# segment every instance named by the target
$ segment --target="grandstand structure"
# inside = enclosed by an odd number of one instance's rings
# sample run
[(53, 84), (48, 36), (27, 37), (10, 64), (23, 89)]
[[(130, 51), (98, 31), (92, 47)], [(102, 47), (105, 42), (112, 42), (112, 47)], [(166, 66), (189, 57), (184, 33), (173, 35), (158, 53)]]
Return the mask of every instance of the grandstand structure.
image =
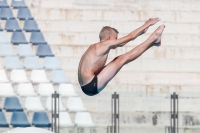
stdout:
[[(28, 127), (32, 126), (51, 129), (51, 112), (52, 108), (51, 95), (56, 90), (61, 96), (59, 104), (61, 132), (74, 131), (80, 127), (85, 128), (83, 127), (91, 128), (95, 126), (93, 122), (90, 114), (86, 108), (85, 108), (81, 98), (75, 91), (73, 85), (68, 78), (62, 67), (58, 58), (54, 55), (48, 42), (44, 37), (42, 30), (38, 26), (37, 21), (32, 14), (30, 10), (30, 6), (27, 6), (25, 0), (11, 0), (13, 1), (2, 0), (0, 4), (1, 31), (0, 32), (0, 55), (1, 59), (0, 76), (0, 93), (1, 103), (0, 122), (1, 132), (17, 127)], [(73, 115), (73, 121), (71, 120)]]
[[(200, 49), (199, 45), (200, 39), (200, 2), (197, 0), (153, 0), (149, 1), (143, 0), (138, 1), (126, 0), (47, 0), (2, 0), (0, 3), (1, 10), (0, 11), (0, 80), (0, 132), (6, 131), (9, 128), (21, 126), (34, 126), (47, 128), (51, 125), (50, 121), (51, 103), (50, 96), (53, 91), (57, 90), (61, 96), (60, 112), (61, 132), (76, 132), (77, 127), (81, 127), (79, 131), (89, 132), (91, 127), (93, 132), (99, 133), (106, 132), (111, 123), (111, 94), (116, 90), (120, 96), (120, 132), (127, 133), (133, 132), (142, 133), (160, 133), (165, 131), (165, 126), (170, 126), (170, 94), (175, 91), (179, 94), (179, 101), (181, 106), (179, 108), (179, 123), (180, 131), (198, 132), (200, 129), (199, 103), (200, 85), (199, 79), (200, 65), (199, 61), (200, 57)], [(78, 83), (77, 71), (80, 58), (90, 44), (93, 44), (99, 41), (98, 34), (102, 27), (107, 25), (116, 28), (119, 32), (119, 37), (126, 35), (143, 24), (149, 17), (159, 17), (163, 20), (154, 26), (149, 28), (145, 34), (132, 41), (121, 48), (111, 51), (108, 58), (108, 62), (115, 58), (115, 57), (128, 51), (142, 42), (163, 22), (166, 26), (162, 39), (162, 46), (158, 48), (156, 47), (151, 48), (135, 61), (124, 66), (121, 70), (101, 93), (96, 96), (92, 97), (87, 96), (82, 92)]]

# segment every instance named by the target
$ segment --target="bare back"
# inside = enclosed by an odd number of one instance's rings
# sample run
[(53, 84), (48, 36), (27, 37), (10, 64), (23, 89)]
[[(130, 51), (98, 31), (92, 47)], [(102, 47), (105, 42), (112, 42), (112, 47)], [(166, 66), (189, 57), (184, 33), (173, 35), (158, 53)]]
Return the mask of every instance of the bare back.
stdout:
[(105, 64), (107, 60), (108, 54), (109, 53), (102, 55), (103, 54), (98, 54), (98, 49), (100, 45), (99, 43), (91, 45), (90, 46), (83, 55), (80, 61), (78, 71), (78, 79), (81, 86), (83, 86), (87, 84), (91, 81), (94, 76), (94, 75), (98, 75), (104, 67)]

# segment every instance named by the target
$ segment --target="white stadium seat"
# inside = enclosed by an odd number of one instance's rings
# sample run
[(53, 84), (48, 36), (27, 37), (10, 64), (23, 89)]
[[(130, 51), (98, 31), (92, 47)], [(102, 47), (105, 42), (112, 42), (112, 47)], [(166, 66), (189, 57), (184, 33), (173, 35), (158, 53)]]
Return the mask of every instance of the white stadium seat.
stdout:
[(0, 97), (6, 97), (15, 96), (16, 94), (14, 92), (12, 85), (9, 83), (0, 83)]
[(28, 111), (44, 111), (45, 110), (44, 107), (43, 107), (39, 97), (27, 97), (25, 103), (25, 109)]
[(22, 69), (22, 67), (20, 63), (19, 58), (16, 56), (11, 56), (9, 57), (5, 57), (4, 64), (4, 68), (8, 70), (18, 69)]
[(46, 74), (44, 70), (32, 70), (31, 75), (31, 81), (34, 83), (42, 83), (49, 82), (49, 80), (47, 78)]
[(59, 90), (58, 91), (61, 96), (71, 97), (78, 96), (78, 94), (76, 93), (72, 84), (60, 84), (59, 86)]
[(86, 108), (84, 106), (82, 101), (80, 97), (69, 97), (67, 101), (67, 110), (74, 112), (82, 111), (86, 111)]
[(30, 45), (27, 45), (21, 44), (18, 46), (17, 53), (20, 57), (33, 56), (34, 56), (33, 50), (32, 49)]
[(59, 112), (59, 117), (60, 127), (75, 127), (73, 126), (76, 124), (72, 123), (70, 116), (68, 112)]
[[(46, 103), (46, 108), (49, 112), (50, 111), (52, 110), (51, 105), (52, 107), (51, 97), (48, 97)], [(66, 110), (63, 105), (61, 99), (59, 99), (59, 111), (66, 111)], [(54, 105), (54, 100), (53, 102), (53, 107)]]
[(18, 83), (29, 82), (29, 81), (24, 70), (15, 70), (17, 69), (11, 71), (11, 73), (10, 80), (15, 83)]
[(9, 42), (7, 38), (6, 33), (2, 31), (0, 31), (0, 43), (10, 44), (9, 43)]
[(92, 120), (91, 116), (89, 112), (77, 112), (75, 118), (75, 124), (79, 127), (91, 127), (89, 128), (94, 127), (95, 127), (95, 125)]
[(50, 83), (41, 83), (38, 88), (38, 94), (41, 96), (45, 96), (48, 97), (46, 96), (51, 96), (52, 93), (54, 93), (54, 88), (52, 84)]
[(6, 74), (5, 70), (1, 69), (3, 70), (0, 70), (0, 76), (1, 74), (0, 78), (0, 82), (9, 82), (9, 81)]
[(37, 94), (34, 90), (33, 85), (30, 83), (20, 83), (18, 87), (18, 91), (17, 92), (19, 96), (36, 96)]
[(3, 69), (2, 64), (0, 64), (0, 69)]

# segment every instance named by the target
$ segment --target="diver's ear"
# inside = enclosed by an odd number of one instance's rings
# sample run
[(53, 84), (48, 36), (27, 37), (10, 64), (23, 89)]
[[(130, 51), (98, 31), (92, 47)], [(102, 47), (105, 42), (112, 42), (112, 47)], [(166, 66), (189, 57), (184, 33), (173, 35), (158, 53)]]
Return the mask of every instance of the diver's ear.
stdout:
[(108, 39), (106, 40), (110, 40), (110, 36), (106, 38)]

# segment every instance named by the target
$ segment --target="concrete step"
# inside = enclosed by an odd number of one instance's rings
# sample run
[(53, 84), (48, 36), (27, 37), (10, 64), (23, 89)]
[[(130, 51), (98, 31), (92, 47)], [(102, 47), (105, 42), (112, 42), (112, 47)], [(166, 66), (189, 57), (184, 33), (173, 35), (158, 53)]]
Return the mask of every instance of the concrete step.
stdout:
[[(43, 36), (44, 34), (45, 39), (49, 44), (53, 46), (56, 45), (65, 45), (63, 46), (70, 45), (77, 45), (88, 46), (95, 43), (99, 42), (99, 31), (94, 32), (90, 33), (78, 32), (66, 32), (60, 31), (62, 32), (54, 31), (43, 31)], [(200, 37), (199, 35), (183, 34), (169, 34), (167, 33), (162, 35), (162, 46), (163, 46), (184, 47), (189, 46), (199, 47), (198, 42), (200, 41)], [(146, 33), (148, 34), (144, 34), (136, 38), (135, 40), (131, 41), (123, 47), (132, 46), (136, 46), (148, 39), (151, 34), (152, 33)], [(30, 37), (31, 33), (29, 32), (24, 32), (27, 41), (30, 41)], [(4, 31), (6, 33), (8, 41), (9, 40), (11, 40), (12, 32), (8, 32)], [(123, 37), (129, 34), (127, 33), (119, 33), (119, 38)]]
[[(140, 85), (200, 85), (199, 80), (200, 73), (189, 73), (185, 72), (181, 73), (175, 72), (138, 72), (122, 71), (121, 71), (107, 84), (112, 85), (110, 84), (115, 85), (125, 84)], [(72, 83), (78, 83), (77, 71), (65, 70), (66, 73), (68, 77)]]
[[(164, 126), (162, 127), (169, 126), (170, 124), (170, 112), (147, 112), (143, 111), (133, 112), (134, 111), (125, 112), (121, 111), (121, 106), (120, 108), (120, 123), (121, 127), (132, 126), (140, 127), (147, 126)], [(179, 127), (182, 128), (186, 127), (194, 128), (194, 126), (199, 127), (199, 122), (200, 118), (199, 117), (199, 113), (191, 112), (179, 112)], [(105, 126), (109, 126), (111, 121), (111, 113), (110, 111), (108, 112), (90, 112), (91, 116), (93, 121), (97, 127), (104, 125)], [(5, 115), (8, 122), (10, 123), (12, 112), (7, 112), (3, 111)], [(25, 111), (26, 114), (30, 123), (32, 122), (33, 112), (30, 112), (28, 113)], [(69, 112), (72, 122), (74, 122), (76, 113), (74, 112)], [(50, 120), (51, 120), (51, 112), (47, 112), (48, 115)]]
[[(140, 133), (164, 133), (168, 131), (165, 131), (165, 126), (142, 126), (138, 125), (140, 126), (124, 125), (120, 125), (120, 132), (127, 133), (133, 132)], [(179, 133), (196, 133), (200, 131), (200, 128), (197, 126), (188, 126), (190, 127), (186, 126), (188, 127), (180, 127), (179, 129)], [(106, 133), (107, 131), (107, 127), (105, 126), (98, 126), (93, 130), (97, 133), (104, 133), (102, 132)], [(62, 131), (61, 133), (66, 133), (66, 132), (65, 130), (64, 132), (62, 127)], [(85, 133), (85, 128), (84, 131)]]
[[(102, 91), (97, 95), (93, 98), (99, 98), (104, 97), (109, 99), (114, 92), (116, 92), (120, 94), (120, 98), (121, 97), (125, 99), (127, 97), (150, 97), (158, 97), (156, 98), (162, 97), (169, 98), (172, 93), (175, 92), (179, 95), (179, 98), (187, 99), (188, 98), (199, 98), (200, 94), (200, 86), (196, 85), (155, 85), (136, 85), (132, 84), (128, 83), (130, 84), (124, 84), (116, 85), (108, 84), (104, 90)], [(77, 94), (84, 99), (90, 98), (88, 96), (83, 93), (78, 83), (73, 83), (73, 85)]]
[[(127, 125), (123, 126), (125, 125), (120, 125), (120, 132), (127, 133), (133, 132), (142, 133), (164, 133), (165, 131), (165, 127), (163, 126), (137, 126)], [(200, 128), (195, 126), (196, 127), (191, 126), (191, 127), (186, 126), (188, 127), (183, 127), (179, 128), (179, 133), (196, 133), (200, 131)], [(103, 125), (105, 126), (97, 126), (92, 130), (96, 133), (100, 133), (104, 132), (106, 133), (107, 131), (107, 126)], [(70, 128), (72, 129), (68, 128), (62, 127), (60, 129), (60, 133), (76, 133), (77, 130), (74, 128)], [(0, 132), (7, 132), (9, 130), (15, 129), (11, 127), (9, 128), (2, 128), (1, 127)], [(90, 132), (90, 129), (86, 128), (82, 128), (84, 129), (81, 129), (81, 131), (88, 132)], [(50, 131), (52, 130), (50, 129), (49, 129), (43, 128)]]
[[(164, 112), (170, 113), (170, 95), (167, 97), (152, 96), (140, 97), (136, 96), (137, 92), (136, 94), (132, 93), (130, 94), (126, 93), (120, 93), (119, 91), (120, 101), (119, 99), (120, 108), (120, 112), (124, 112), (125, 115), (128, 112), (157, 112), (166, 113)], [(93, 97), (83, 96), (82, 98), (84, 106), (86, 107), (88, 111), (93, 112), (110, 112), (111, 108), (111, 95), (108, 97), (104, 96), (105, 92), (104, 93), (100, 93), (97, 95)], [(183, 112), (194, 113), (199, 113), (200, 109), (199, 107), (200, 103), (199, 104), (200, 98), (198, 97), (194, 98), (181, 97), (181, 95), (180, 94), (179, 101), (179, 112), (185, 113)], [(133, 94), (132, 96), (130, 95)]]
[[(153, 47), (141, 55), (138, 59), (161, 59), (165, 60), (170, 59), (180, 59), (193, 60), (200, 59), (200, 48), (198, 47), (176, 47), (178, 46), (173, 47), (169, 46), (169, 47), (162, 46), (160, 47)], [(81, 57), (86, 50), (88, 49), (89, 45), (85, 46), (77, 45), (69, 45), (65, 44), (67, 45), (54, 46), (56, 45), (51, 45), (51, 48), (54, 54), (59, 58), (71, 57), (72, 58), (81, 58)], [(129, 44), (126, 45), (128, 46), (121, 47), (114, 50), (111, 50), (109, 53), (109, 58), (114, 59), (114, 58), (127, 52), (134, 48), (134, 46), (129, 46)], [(34, 51), (36, 51), (36, 47), (34, 47)]]
[[(120, 103), (121, 111), (127, 112), (132, 111), (150, 111), (155, 112), (153, 111), (164, 112), (169, 111), (170, 103), (170, 95), (174, 92), (176, 92), (179, 96), (179, 111), (182, 112), (199, 112), (200, 108), (197, 108), (199, 103), (200, 98), (199, 94), (200, 94), (199, 90), (200, 86), (175, 86), (171, 85), (161, 86), (155, 85), (155, 86), (127, 85), (120, 85), (117, 87), (112, 86), (114, 85), (109, 85), (101, 92), (97, 95), (93, 97), (89, 97), (82, 92), (80, 86), (76, 84), (73, 84), (76, 92), (82, 99), (84, 105), (88, 111), (93, 112), (109, 112), (111, 107), (111, 96), (114, 92), (114, 91), (118, 93), (120, 96)], [(25, 105), (26, 97), (23, 97), (17, 96), (20, 100), (20, 103), (24, 109)], [(66, 109), (68, 97), (62, 97), (62, 104)], [(46, 103), (47, 97), (43, 97), (39, 96), (41, 100), (43, 107), (45, 107)], [(0, 107), (3, 107), (5, 97), (1, 97), (0, 100)], [(131, 106), (134, 105), (133, 107)]]
[[(131, 112), (121, 113), (120, 111), (120, 124), (123, 128), (123, 125), (138, 126), (138, 127), (147, 126), (153, 126), (158, 127), (156, 126), (161, 126), (165, 127), (166, 126), (170, 126), (170, 113), (151, 112)], [(179, 113), (179, 128), (189, 127), (191, 128), (197, 126), (195, 127), (199, 127), (199, 113)], [(98, 116), (92, 113), (91, 112), (93, 120), (97, 125), (103, 124), (101, 123), (109, 125), (111, 120), (111, 114), (108, 114), (98, 113)], [(105, 121), (102, 121), (103, 120)]]
[[(149, 59), (154, 60), (168, 60), (170, 59), (184, 62), (183, 59), (187, 61), (188, 60), (196, 60), (200, 59), (200, 53), (199, 55), (200, 49), (199, 47), (168, 47), (162, 46), (160, 47), (153, 47), (141, 55), (136, 61), (139, 60), (145, 60)], [(79, 59), (80, 61), (81, 56), (82, 56), (89, 46), (73, 45), (61, 45), (57, 46), (55, 45), (51, 45), (52, 52), (54, 53), (57, 58), (61, 58), (59, 59), (64, 62), (65, 58), (67, 59), (74, 58), (78, 60)], [(113, 60), (114, 58), (127, 52), (134, 48), (134, 46), (128, 46), (128, 43), (127, 46), (121, 47), (114, 50), (111, 50), (109, 53), (109, 61)], [(37, 46), (33, 45), (32, 44), (32, 48), (35, 54), (36, 54)], [(18, 46), (14, 45), (16, 46), (13, 45), (14, 53), (17, 54), (17, 50)], [(196, 65), (192, 66), (195, 67)], [(3, 61), (0, 62), (3, 63)]]
[[(198, 44), (198, 39), (200, 42), (200, 37), (196, 36), (186, 35), (163, 35), (163, 42), (161, 47), (153, 47), (149, 50), (148, 50), (139, 58), (143, 58), (164, 59), (199, 59), (200, 57), (199, 53), (200, 50)], [(96, 40), (94, 34), (87, 34), (87, 36), (91, 36), (91, 40), (83, 36), (79, 33), (68, 33), (64, 34), (63, 33), (44, 32), (45, 37), (47, 41), (51, 46), (53, 52), (56, 56), (61, 57), (76, 57), (80, 58), (89, 46), (89, 45), (99, 41), (96, 35)], [(146, 39), (149, 35), (144, 35), (142, 36), (137, 38), (136, 40), (132, 41), (124, 46), (110, 51), (109, 56), (109, 57), (114, 58), (129, 51)], [(30, 39), (30, 33), (28, 33), (24, 32), (27, 40), (28, 42)], [(10, 41), (12, 33), (10, 32), (5, 32), (7, 35), (7, 37)], [(33, 46), (34, 52), (36, 53), (37, 46)], [(17, 50), (17, 46), (12, 45), (16, 52)]]
[[(99, 31), (93, 32), (92, 33), (84, 32), (78, 31), (80, 32), (61, 32), (47, 31), (43, 31), (45, 38), (50, 45), (90, 45), (99, 42), (99, 35), (100, 29)], [(195, 46), (199, 47), (198, 42), (200, 41), (200, 37), (199, 35), (185, 34), (174, 34), (164, 33), (162, 37), (162, 46)], [(129, 45), (134, 46), (136, 46), (148, 39), (151, 34), (152, 33), (146, 33), (148, 34), (144, 34), (136, 38), (135, 40), (131, 41), (127, 44), (125, 46)], [(128, 35), (128, 31), (127, 33), (119, 33), (118, 39), (125, 36)]]
[[(123, 100), (120, 95), (120, 123), (123, 125), (142, 126), (149, 126), (153, 125), (160, 126), (169, 125), (170, 123), (170, 108), (169, 104), (170, 100), (168, 99), (164, 100), (168, 102), (164, 102), (162, 98), (157, 99), (155, 98), (143, 98), (144, 100), (136, 98), (133, 98), (136, 100), (130, 100), (129, 106), (127, 109), (127, 103), (123, 102), (121, 102)], [(199, 99), (195, 101), (194, 99), (180, 99), (179, 102), (179, 123), (181, 127), (188, 126), (192, 126), (199, 125), (199, 119), (200, 121), (199, 113), (199, 109), (195, 108), (197, 104), (198, 102), (199, 104)], [(105, 102), (97, 101), (97, 106), (101, 106), (96, 109), (91, 110), (90, 108), (87, 108), (91, 115), (94, 122), (97, 126), (103, 124), (109, 125), (111, 120), (111, 109), (110, 100)], [(3, 111), (6, 116), (7, 121), (10, 122), (11, 117), (12, 113), (11, 112), (7, 112)], [(27, 112), (25, 109), (25, 112), (27, 115), (30, 122), (32, 121), (33, 113), (35, 112)], [(94, 98), (89, 99), (91, 100), (86, 101), (83, 99), (86, 108), (89, 103), (92, 104), (91, 101), (93, 101), (94, 103)], [(69, 113), (73, 123), (74, 121), (76, 112), (69, 112)], [(50, 116), (51, 112), (45, 112), (48, 114), (49, 118), (51, 118)], [(161, 107), (158, 105), (162, 105), (162, 109), (156, 110)], [(150, 108), (151, 109), (146, 111), (146, 108)], [(142, 110), (142, 112), (141, 109), (138, 110), (139, 105)]]
[[(130, 10), (163, 10), (167, 11), (171, 10), (190, 11), (190, 10), (195, 11), (200, 10), (199, 8), (198, 8), (200, 4), (198, 0), (184, 1), (184, 2), (180, 0), (168, 1), (167, 2), (163, 0), (159, 1), (160, 0), (154, 0), (146, 2), (145, 0), (134, 2), (127, 0), (122, 0), (118, 1), (114, 0), (110, 0), (109, 2), (105, 0), (101, 0), (95, 1), (87, 0), (81, 1), (83, 0), (69, 0), (65, 1), (61, 0), (56, 1), (52, 0), (26, 0), (26, 4), (30, 7), (45, 8), (50, 8), (73, 9), (111, 9)], [(12, 0), (9, 0), (9, 4), (10, 2)]]
[[(132, 98), (139, 97), (137, 98), (148, 97), (165, 98), (169, 98), (172, 93), (175, 92), (179, 95), (180, 98), (187, 99), (200, 98), (199, 93), (200, 86), (198, 85), (142, 85), (126, 84), (122, 84), (115, 86), (117, 85), (108, 84), (104, 90), (102, 91), (97, 95), (98, 96), (93, 97), (101, 100), (101, 97), (104, 98), (110, 99), (112, 93), (113, 94), (115, 92), (119, 93), (122, 98), (126, 99), (126, 97)], [(86, 99), (86, 101), (89, 97), (83, 93), (78, 83), (72, 83), (77, 94), (84, 99)], [(16, 95), (17, 97), (21, 99), (21, 104), (24, 105), (26, 97), (21, 97), (18, 95)], [(43, 105), (44, 107), (46, 102), (46, 97), (40, 97), (39, 94), (37, 95), (41, 98)], [(14, 91), (16, 93), (17, 93), (18, 83), (17, 85), (13, 85)], [(37, 85), (33, 85), (34, 88), (36, 93), (38, 92), (38, 87)], [(4, 101), (4, 97), (2, 97), (1, 100), (0, 106), (3, 106)], [(64, 96), (62, 101), (66, 101), (67, 100)], [(54, 87), (55, 91), (57, 88), (55, 85)], [(63, 102), (64, 105), (68, 104), (64, 102)]]
[[(189, 23), (195, 23), (200, 22), (200, 18), (197, 17), (200, 11), (192, 11), (194, 12), (186, 11), (162, 11), (144, 10), (139, 10), (135, 9), (129, 10), (120, 10), (114, 9), (110, 10), (90, 9), (73, 9), (45, 8), (30, 8), (32, 14), (36, 20), (60, 20), (89, 21), (145, 21), (149, 18), (158, 16), (159, 17), (165, 22)], [(13, 10), (14, 14), (17, 14), (17, 10)]]
[[(181, 72), (190, 73), (200, 72), (200, 64), (199, 60), (195, 60), (187, 59), (189, 60), (183, 59), (146, 59), (138, 58), (138, 59), (134, 61), (129, 63), (123, 67), (121, 71), (125, 71), (134, 73), (135, 72), (173, 72), (177, 73)], [(65, 57), (59, 57), (60, 63), (63, 69), (67, 70), (76, 71), (78, 68), (80, 58)], [(107, 62), (108, 63), (113, 60), (113, 58), (109, 58)]]
[[(144, 22), (135, 21), (133, 22), (122, 22), (102, 21), (66, 21), (60, 20), (62, 21), (52, 20), (45, 20), (47, 21), (38, 20), (37, 22), (39, 27), (43, 30), (41, 31), (62, 31), (67, 32), (65, 31), (76, 32), (84, 32), (82, 33), (89, 32), (99, 32), (103, 26), (110, 26), (116, 28), (121, 33), (129, 33), (136, 29), (144, 24)], [(150, 28), (147, 32), (147, 33), (151, 33), (160, 25), (164, 23), (166, 26), (164, 33), (167, 34), (191, 34), (198, 35), (200, 32), (199, 26), (200, 24), (193, 24), (175, 23), (163, 22), (161, 21), (154, 26)]]
[[(46, 31), (44, 27), (43, 29), (43, 33), (46, 40), (50, 45), (88, 45), (99, 42), (99, 33), (101, 29), (101, 28), (98, 30), (90, 32), (84, 31), (57, 31), (60, 29), (53, 29), (56, 31)], [(186, 33), (182, 33), (182, 32), (178, 34), (172, 33), (165, 33), (165, 30), (162, 36), (162, 45), (165, 46), (198, 46), (198, 42), (200, 41), (200, 36)], [(140, 36), (134, 40), (128, 43), (130, 45), (135, 46), (143, 42), (147, 39), (148, 39), (151, 34), (151, 32), (149, 32), (145, 34)], [(8, 32), (4, 31), (7, 35), (8, 40), (11, 40), (12, 32)], [(119, 38), (120, 38), (127, 35), (127, 34), (132, 31), (129, 30), (129, 32), (123, 33), (119, 33)], [(28, 32), (24, 32), (24, 33), (26, 36), (27, 41), (31, 40), (30, 39), (30, 33)], [(4, 28), (5, 22), (6, 21), (2, 20), (1, 23), (2, 28)], [(155, 26), (153, 27), (151, 27), (150, 30), (153, 28), (158, 28)], [(21, 24), (21, 28), (23, 28), (23, 24)]]

